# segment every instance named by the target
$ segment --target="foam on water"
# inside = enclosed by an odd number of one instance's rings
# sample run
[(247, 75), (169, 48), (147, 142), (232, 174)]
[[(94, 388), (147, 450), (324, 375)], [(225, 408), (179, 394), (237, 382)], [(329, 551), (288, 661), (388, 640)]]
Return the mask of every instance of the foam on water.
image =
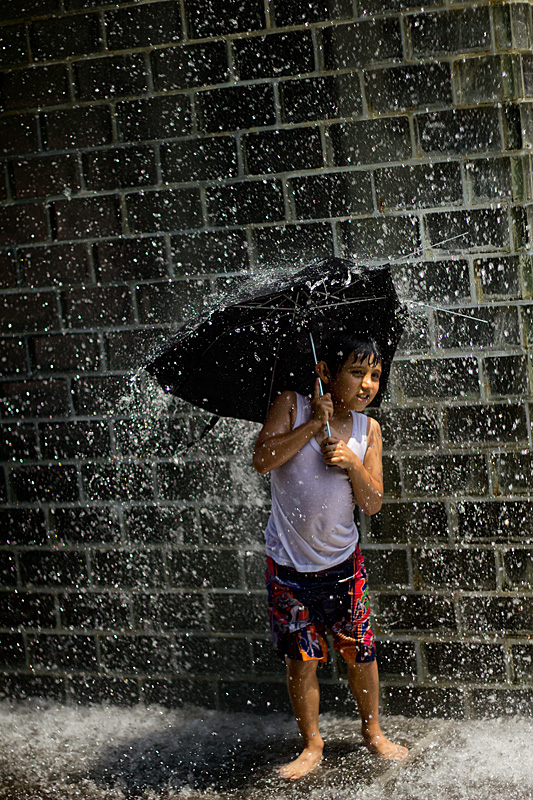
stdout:
[(533, 797), (533, 721), (521, 717), (468, 722), (395, 718), (384, 719), (386, 734), (412, 748), (412, 757), (405, 766), (390, 765), (369, 754), (360, 742), (357, 718), (325, 715), (320, 725), (327, 743), (326, 758), (314, 774), (295, 784), (288, 784), (276, 775), (279, 765), (296, 754), (299, 744), (294, 722), (284, 715), (225, 714), (193, 708), (170, 710), (155, 706), (126, 708), (98, 706), (66, 707), (48, 701), (6, 702), (0, 704), (0, 799), (23, 800), (122, 800), (127, 797), (148, 800), (225, 800), (229, 798), (276, 800), (307, 797), (316, 800), (470, 800), (524, 800)]

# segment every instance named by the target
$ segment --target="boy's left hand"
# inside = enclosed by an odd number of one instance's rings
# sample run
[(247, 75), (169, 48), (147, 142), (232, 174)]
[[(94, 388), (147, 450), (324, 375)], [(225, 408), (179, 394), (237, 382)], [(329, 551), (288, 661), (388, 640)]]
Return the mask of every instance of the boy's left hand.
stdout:
[(326, 464), (333, 466), (339, 466), (344, 469), (349, 469), (354, 467), (356, 457), (354, 453), (343, 440), (332, 437), (327, 437), (321, 442), (321, 447), (323, 458)]

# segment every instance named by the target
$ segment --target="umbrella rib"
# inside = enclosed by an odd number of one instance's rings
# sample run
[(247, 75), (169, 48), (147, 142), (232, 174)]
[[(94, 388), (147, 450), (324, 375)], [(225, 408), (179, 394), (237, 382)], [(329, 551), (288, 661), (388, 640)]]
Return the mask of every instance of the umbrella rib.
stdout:
[(387, 299), (385, 295), (381, 296), (377, 296), (357, 299), (351, 300), (345, 300), (335, 303), (328, 303), (325, 305), (317, 305), (312, 307), (317, 309), (324, 308), (331, 308), (340, 306), (344, 305), (348, 305), (360, 303), (366, 303), (371, 300), (380, 300)]
[(342, 286), (336, 291), (326, 292), (322, 292), (318, 290), (312, 293), (319, 296), (323, 295), (327, 299), (331, 297), (337, 297), (339, 292), (340, 294), (346, 287)]
[(418, 306), (434, 310), (456, 316), (466, 318), (466, 319), (481, 322), (489, 325), (489, 320), (485, 320), (480, 318), (465, 314), (459, 312), (433, 305), (423, 303), (415, 301), (405, 300), (404, 301), (407, 305), (414, 306)]
[(270, 306), (250, 305), (240, 304), (232, 307), (240, 309), (259, 310), (269, 310), (273, 312), (282, 311), (290, 312), (295, 310), (294, 307), (279, 307), (273, 308)]
[[(275, 307), (275, 304), (279, 303), (282, 299), (286, 301), (291, 302), (292, 296), (290, 292), (279, 291), (274, 297), (266, 298), (266, 302), (271, 302), (271, 307)], [(246, 307), (259, 305), (265, 302), (265, 297), (249, 298), (244, 304), (239, 302), (235, 302), (232, 307), (241, 307), (241, 305), (245, 305)]]
[[(362, 303), (366, 303), (372, 300), (378, 300), (387, 299), (385, 295), (377, 296), (361, 298), (350, 300), (342, 300), (336, 303), (329, 302), (324, 305), (312, 304), (312, 310), (339, 306), (344, 305)], [(291, 308), (283, 307), (272, 308), (267, 306), (251, 306), (238, 304), (234, 308), (257, 310), (271, 310), (274, 312), (293, 312), (296, 310), (297, 306)]]
[(467, 234), (467, 230), (462, 233), (454, 236), (437, 242), (433, 245), (426, 247), (423, 246), (408, 254), (400, 256), (395, 259), (389, 259), (386, 261), (379, 264), (378, 266), (381, 267), (391, 264), (401, 264), (406, 262), (414, 256), (420, 255), (428, 250), (439, 247), (439, 246), (463, 237)]

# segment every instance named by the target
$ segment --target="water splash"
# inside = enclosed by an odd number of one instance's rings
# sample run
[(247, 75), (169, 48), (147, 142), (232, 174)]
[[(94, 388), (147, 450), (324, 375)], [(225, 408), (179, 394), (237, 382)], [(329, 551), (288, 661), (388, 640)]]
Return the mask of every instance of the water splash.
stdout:
[(0, 704), (0, 796), (4, 800), (119, 800), (135, 798), (150, 800), (287, 800), (415, 800), (527, 800), (533, 793), (533, 720), (519, 717), (471, 721), (427, 720), (390, 717), (384, 719), (385, 733), (410, 746), (412, 755), (406, 766), (391, 765), (371, 755), (361, 744), (356, 717), (323, 715), (320, 728), (327, 742), (326, 757), (316, 772), (296, 784), (285, 783), (277, 774), (278, 766), (298, 752), (299, 742), (294, 722), (282, 713), (269, 716), (224, 713), (189, 707), (173, 711), (161, 707), (109, 708), (104, 706), (66, 707), (48, 700)]

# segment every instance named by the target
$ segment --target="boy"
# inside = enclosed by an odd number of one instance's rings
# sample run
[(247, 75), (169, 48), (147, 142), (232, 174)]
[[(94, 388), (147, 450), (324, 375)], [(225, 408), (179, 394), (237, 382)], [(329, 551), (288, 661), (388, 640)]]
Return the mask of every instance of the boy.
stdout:
[[(324, 744), (318, 729), (319, 703), (318, 662), (327, 660), (326, 628), (330, 628), (335, 646), (347, 663), (349, 685), (355, 697), (362, 721), (362, 735), (369, 750), (395, 762), (407, 758), (408, 750), (387, 740), (381, 731), (378, 718), (379, 684), (363, 558), (358, 547), (358, 532), (354, 520), (355, 503), (369, 516), (378, 512), (382, 504), (382, 444), (379, 424), (362, 413), (378, 392), (382, 367), (379, 349), (374, 341), (345, 336), (327, 342), (315, 369), (326, 391), (321, 397), (317, 378), (311, 400), (292, 391), (285, 391), (275, 399), (254, 449), (253, 466), (261, 475), (272, 471), (272, 510), (266, 529), (267, 568), (266, 579), (269, 598), (269, 614), (275, 647), (286, 663), (289, 696), (303, 740), (303, 752), (279, 771), (284, 778), (297, 779), (311, 771), (320, 762)], [(331, 435), (325, 433), (328, 421)]]

